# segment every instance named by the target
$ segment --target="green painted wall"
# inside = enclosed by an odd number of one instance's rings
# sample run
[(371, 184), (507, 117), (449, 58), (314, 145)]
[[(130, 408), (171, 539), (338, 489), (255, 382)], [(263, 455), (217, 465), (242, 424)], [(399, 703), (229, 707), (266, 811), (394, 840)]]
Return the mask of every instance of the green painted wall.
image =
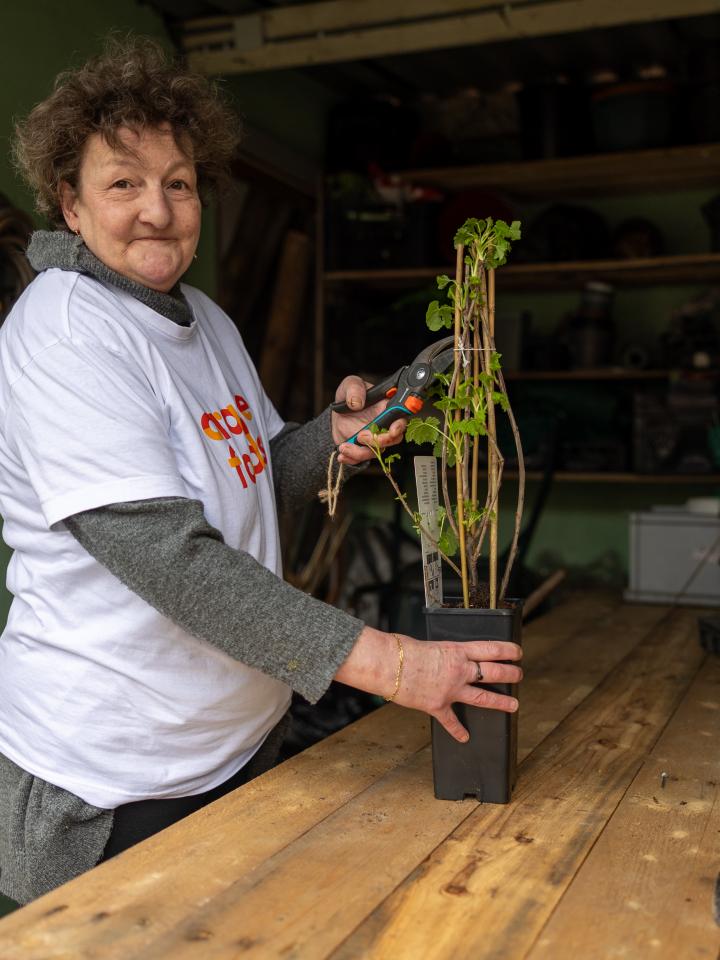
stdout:
[(303, 74), (291, 70), (249, 75), (240, 75), (224, 78), (222, 82), (241, 116), (251, 125), (258, 128), (305, 157), (320, 161), (323, 156), (327, 110), (339, 99), (329, 89)]
[(103, 37), (112, 30), (148, 35), (163, 41), (167, 39), (161, 19), (147, 7), (131, 0), (117, 0), (111, 4), (89, 2), (85, 0), (65, 0), (61, 3), (50, 0), (33, 0), (32, 3), (5, 3), (0, 6), (0, 34), (3, 38), (3, 55), (0, 59), (0, 188), (17, 206), (32, 211), (32, 200), (12, 169), (9, 158), (9, 146), (14, 118), (22, 116), (50, 92), (55, 77), (60, 71), (79, 64), (101, 49)]

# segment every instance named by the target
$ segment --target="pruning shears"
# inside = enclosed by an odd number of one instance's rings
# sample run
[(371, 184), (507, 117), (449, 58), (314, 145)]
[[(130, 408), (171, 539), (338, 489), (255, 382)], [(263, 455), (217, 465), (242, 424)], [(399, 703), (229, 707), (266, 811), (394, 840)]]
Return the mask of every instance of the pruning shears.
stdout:
[[(417, 356), (411, 364), (401, 367), (392, 375), (368, 390), (366, 397), (366, 407), (373, 404), (385, 397), (391, 401), (384, 410), (344, 442), (356, 444), (359, 433), (375, 425), (379, 428), (386, 428), (397, 419), (418, 414), (424, 405), (425, 396), (436, 374), (444, 372), (452, 363), (454, 351), (454, 336), (449, 336), (426, 347)], [(347, 413), (351, 410), (343, 400), (332, 404), (331, 409), (338, 413)]]

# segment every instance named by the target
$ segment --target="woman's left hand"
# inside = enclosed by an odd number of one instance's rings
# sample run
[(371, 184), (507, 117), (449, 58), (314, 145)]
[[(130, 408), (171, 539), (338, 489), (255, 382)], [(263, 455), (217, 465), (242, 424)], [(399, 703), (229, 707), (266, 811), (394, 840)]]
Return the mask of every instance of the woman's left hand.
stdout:
[(405, 417), (392, 422), (386, 432), (374, 434), (367, 430), (360, 432), (357, 443), (342, 443), (353, 435), (377, 416), (388, 405), (385, 399), (365, 408), (366, 389), (372, 385), (353, 375), (343, 379), (336, 390), (335, 401), (345, 401), (351, 412), (339, 414), (335, 412), (331, 412), (333, 441), (338, 445), (338, 461), (342, 463), (358, 464), (375, 457), (368, 444), (376, 444), (382, 449), (401, 442), (408, 421)]

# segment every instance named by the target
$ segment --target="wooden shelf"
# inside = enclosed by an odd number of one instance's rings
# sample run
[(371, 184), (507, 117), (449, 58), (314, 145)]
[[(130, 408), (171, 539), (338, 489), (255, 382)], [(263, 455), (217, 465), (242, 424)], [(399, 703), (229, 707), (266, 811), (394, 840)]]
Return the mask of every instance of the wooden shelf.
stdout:
[[(581, 483), (596, 483), (642, 485), (650, 484), (655, 485), (711, 485), (720, 484), (720, 474), (691, 475), (673, 474), (647, 474), (627, 473), (560, 471), (554, 474), (553, 480), (558, 482)], [(544, 477), (542, 471), (528, 471), (526, 475), (527, 480), (532, 481), (540, 480)], [(504, 479), (517, 479), (517, 471), (507, 471), (504, 475)]]
[(503, 371), (505, 379), (515, 381), (628, 381), (651, 380), (666, 380), (679, 375), (686, 377), (690, 376), (694, 379), (715, 379), (720, 372), (714, 369), (702, 370), (684, 370), (654, 369), (632, 370), (619, 367), (609, 367), (605, 368), (591, 368), (551, 371), (543, 370), (517, 371), (507, 370)]
[(598, 194), (645, 193), (720, 185), (720, 144), (704, 144), (669, 148), (520, 162), (510, 162), (449, 168), (401, 171), (399, 175), (412, 184), (436, 186), (447, 191), (475, 188), (501, 190), (519, 196), (543, 198)]
[[(640, 259), (562, 262), (554, 263), (508, 264), (498, 272), (497, 282), (504, 290), (515, 291), (576, 289), (588, 281), (602, 281), (618, 286), (668, 285), (720, 283), (720, 253), (712, 252)], [(367, 283), (379, 287), (431, 283), (440, 274), (454, 275), (454, 268), (450, 266), (382, 269), (352, 269), (327, 271), (324, 276), (328, 283)]]
[[(637, 486), (641, 485), (698, 486), (711, 486), (720, 485), (720, 474), (685, 475), (681, 474), (643, 474), (630, 472), (586, 471), (557, 471), (553, 477), (553, 482), (568, 483), (594, 483)], [(377, 479), (385, 479), (382, 471), (377, 463), (371, 462), (360, 476)], [(525, 477), (528, 482), (541, 481), (544, 477), (543, 471), (528, 470)], [(503, 482), (517, 480), (518, 476), (517, 470), (508, 469), (503, 472)]]

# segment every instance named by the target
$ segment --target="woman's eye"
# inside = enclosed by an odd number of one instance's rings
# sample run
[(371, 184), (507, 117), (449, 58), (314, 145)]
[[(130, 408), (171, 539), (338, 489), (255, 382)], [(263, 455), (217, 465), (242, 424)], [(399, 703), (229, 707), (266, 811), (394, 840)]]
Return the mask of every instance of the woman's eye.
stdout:
[(123, 189), (128, 189), (131, 185), (130, 181), (126, 179), (119, 179), (112, 184), (112, 188)]
[(181, 180), (172, 180), (169, 185), (170, 189), (175, 190), (181, 190), (188, 189), (188, 185), (185, 181)]

